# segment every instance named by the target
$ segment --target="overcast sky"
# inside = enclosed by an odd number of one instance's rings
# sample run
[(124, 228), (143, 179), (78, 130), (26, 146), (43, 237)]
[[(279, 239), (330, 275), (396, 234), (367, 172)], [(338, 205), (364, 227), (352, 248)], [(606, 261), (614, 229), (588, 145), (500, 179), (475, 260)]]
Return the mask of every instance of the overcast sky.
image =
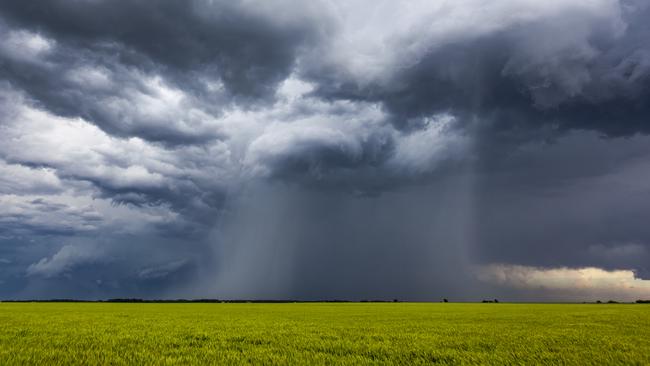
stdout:
[(632, 300), (650, 297), (650, 3), (645, 0), (441, 0), (437, 1), (331, 0), (297, 1), (217, 0), (0, 0), (0, 298), (65, 298), (98, 299), (117, 297), (176, 298), (477, 300), (552, 301)]

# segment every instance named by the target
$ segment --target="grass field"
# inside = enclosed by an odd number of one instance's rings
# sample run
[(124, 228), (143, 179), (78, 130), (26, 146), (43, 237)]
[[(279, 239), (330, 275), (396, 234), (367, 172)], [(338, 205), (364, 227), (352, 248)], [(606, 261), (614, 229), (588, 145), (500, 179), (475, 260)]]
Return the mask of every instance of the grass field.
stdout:
[(474, 364), (650, 364), (650, 305), (460, 304), (388, 303), (224, 304), (11, 303), (0, 303), (0, 365), (29, 364), (244, 364)]

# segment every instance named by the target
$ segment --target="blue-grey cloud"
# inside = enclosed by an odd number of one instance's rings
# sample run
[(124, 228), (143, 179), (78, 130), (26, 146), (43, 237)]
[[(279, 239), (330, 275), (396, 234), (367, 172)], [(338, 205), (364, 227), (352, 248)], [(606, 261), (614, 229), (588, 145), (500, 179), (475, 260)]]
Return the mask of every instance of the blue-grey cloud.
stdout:
[(585, 267), (628, 270), (647, 278), (650, 237), (642, 218), (647, 217), (645, 188), (650, 90), (649, 6), (642, 0), (548, 1), (516, 0), (447, 2), (414, 1), (408, 6), (390, 1), (279, 2), (247, 1), (21, 1), (0, 0), (0, 105), (0, 291), (0, 297), (323, 297), (433, 299), (446, 296), (468, 299), (493, 291), (524, 300), (529, 292), (486, 286), (475, 275), (474, 266), (541, 275), (554, 273), (530, 268)]

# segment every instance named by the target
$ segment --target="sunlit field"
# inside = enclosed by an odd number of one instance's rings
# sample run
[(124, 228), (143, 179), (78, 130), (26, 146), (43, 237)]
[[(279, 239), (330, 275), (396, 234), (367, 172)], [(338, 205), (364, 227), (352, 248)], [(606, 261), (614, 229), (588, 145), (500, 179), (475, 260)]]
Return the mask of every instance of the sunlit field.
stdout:
[(92, 303), (0, 303), (0, 365), (27, 364), (238, 364), (242, 363), (263, 364), (495, 364), (650, 364), (650, 305), (542, 304), (365, 303), (291, 303), (287, 304), (179, 303), (140, 304)]

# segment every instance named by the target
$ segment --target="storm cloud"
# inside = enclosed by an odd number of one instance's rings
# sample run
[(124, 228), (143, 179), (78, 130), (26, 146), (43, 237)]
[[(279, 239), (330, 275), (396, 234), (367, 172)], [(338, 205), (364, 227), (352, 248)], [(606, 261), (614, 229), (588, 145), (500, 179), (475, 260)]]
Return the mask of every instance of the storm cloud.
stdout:
[[(345, 299), (473, 300), (503, 296), (513, 300), (581, 300), (607, 296), (628, 300), (642, 295), (650, 275), (650, 233), (643, 219), (650, 214), (647, 181), (650, 153), (650, 6), (643, 0), (536, 1), (530, 0), (409, 2), (373, 1), (218, 1), (58, 0), (45, 2), (0, 0), (0, 298), (180, 297)], [(575, 284), (591, 273), (603, 279), (579, 290)], [(556, 276), (568, 279), (555, 287)]]

